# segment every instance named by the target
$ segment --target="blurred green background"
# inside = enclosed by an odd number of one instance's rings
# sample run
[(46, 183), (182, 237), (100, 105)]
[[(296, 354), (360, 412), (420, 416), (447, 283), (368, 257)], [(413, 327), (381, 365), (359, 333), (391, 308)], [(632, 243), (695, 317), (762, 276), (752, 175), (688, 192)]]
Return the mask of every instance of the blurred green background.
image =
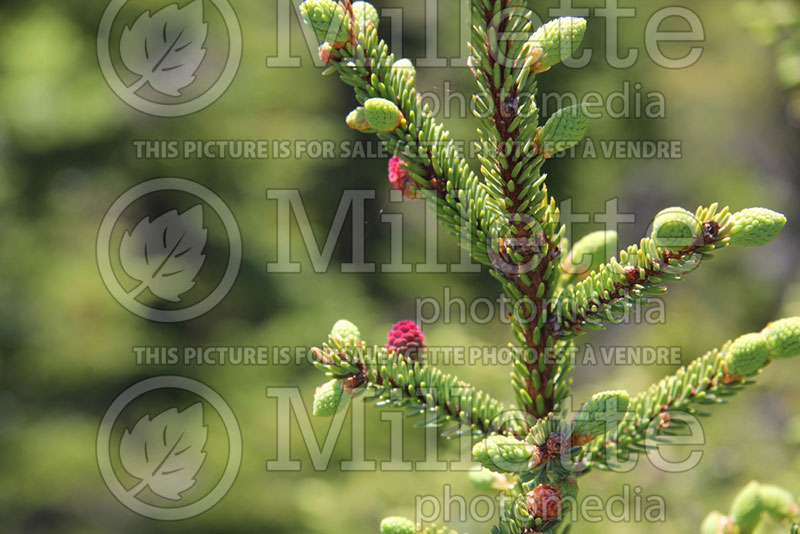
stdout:
[[(390, 204), (385, 159), (260, 159), (254, 160), (136, 159), (133, 140), (235, 139), (364, 140), (342, 123), (354, 103), (351, 91), (334, 78), (320, 78), (292, 15), (292, 51), (303, 60), (300, 68), (266, 68), (266, 59), (277, 54), (278, 2), (231, 1), (241, 23), (244, 42), (242, 63), (233, 84), (217, 102), (199, 113), (176, 119), (154, 118), (131, 109), (113, 93), (101, 75), (95, 50), (98, 23), (107, 4), (98, 0), (49, 2), (6, 0), (0, 5), (0, 238), (4, 279), (0, 287), (0, 531), (12, 533), (170, 532), (237, 533), (376, 532), (380, 517), (395, 513), (413, 516), (416, 495), (441, 496), (445, 483), (469, 500), (477, 495), (464, 473), (342, 472), (338, 462), (352, 455), (348, 435), (337, 441), (330, 470), (315, 472), (298, 434), (293, 441), (293, 456), (302, 462), (302, 472), (268, 473), (265, 462), (277, 458), (276, 402), (265, 395), (266, 387), (297, 386), (308, 403), (323, 376), (309, 365), (232, 366), (136, 365), (133, 346), (272, 346), (305, 348), (321, 343), (334, 321), (345, 316), (358, 324), (368, 341), (381, 343), (393, 322), (413, 317), (417, 297), (442, 299), (445, 286), (464, 299), (497, 298), (498, 286), (487, 273), (342, 274), (339, 265), (351, 257), (347, 238), (337, 245), (329, 272), (315, 274), (298, 239), (292, 257), (304, 265), (301, 274), (267, 274), (266, 264), (277, 259), (277, 203), (266, 199), (268, 189), (298, 188), (318, 237), (326, 233), (344, 189), (376, 189), (377, 199), (367, 203), (365, 242), (369, 261), (388, 263), (390, 226), (379, 221), (382, 212), (404, 214), (406, 262), (420, 262), (424, 256), (423, 206)], [(596, 346), (679, 346), (685, 362), (743, 332), (758, 330), (771, 319), (800, 312), (799, 246), (800, 130), (787, 111), (790, 97), (775, 71), (775, 52), (747, 30), (725, 0), (689, 4), (707, 33), (701, 60), (688, 69), (667, 70), (649, 61), (643, 47), (646, 18), (672, 3), (660, 1), (637, 7), (637, 17), (620, 21), (620, 48), (637, 47), (640, 59), (632, 68), (616, 69), (604, 62), (605, 20), (592, 13), (586, 43), (596, 58), (584, 69), (555, 68), (541, 79), (541, 90), (612, 93), (627, 81), (664, 94), (667, 118), (597, 119), (589, 129), (592, 139), (670, 139), (682, 142), (682, 158), (665, 160), (563, 158), (549, 164), (551, 190), (559, 199), (572, 198), (574, 212), (601, 213), (608, 199), (618, 198), (621, 212), (636, 214), (636, 223), (622, 226), (620, 246), (639, 240), (656, 211), (671, 204), (693, 208), (716, 200), (735, 209), (763, 205), (786, 213), (790, 221), (780, 238), (762, 250), (726, 249), (666, 297), (665, 324), (618, 326), (584, 339)], [(95, 441), (102, 414), (120, 392), (143, 378), (173, 373), (196, 378), (220, 392), (237, 415), (245, 449), (238, 478), (227, 496), (211, 510), (193, 519), (170, 523), (141, 518), (118, 503), (105, 486), (97, 468)], [(199, 319), (172, 325), (149, 322), (128, 312), (111, 297), (98, 273), (94, 247), (101, 219), (113, 201), (131, 186), (162, 175), (192, 178), (213, 190), (232, 208), (242, 232), (243, 264), (234, 288), (221, 304)], [(667, 500), (666, 523), (583, 523), (576, 532), (693, 532), (711, 508), (725, 509), (738, 488), (752, 478), (782, 484), (800, 494), (800, 437), (788, 431), (800, 404), (800, 359), (768, 367), (756, 388), (736, 398), (706, 422), (705, 458), (694, 471), (667, 475), (644, 462), (629, 474), (594, 474), (580, 482), (584, 494), (614, 495), (626, 484)], [(576, 400), (608, 386), (637, 392), (673, 368), (598, 365), (576, 371)], [(499, 320), (487, 325), (438, 323), (425, 327), (428, 344), (440, 346), (503, 346), (512, 336)], [(376, 1), (378, 8), (403, 8), (405, 54), (413, 58), (425, 55), (424, 1)], [(472, 84), (466, 68), (419, 68), (419, 88), (443, 96), (446, 90), (470, 93)], [(450, 58), (460, 51), (458, 1), (439, 0), (439, 51)], [(508, 369), (453, 365), (448, 369), (509, 401)], [(367, 411), (367, 459), (389, 459), (389, 427), (376, 410)], [(405, 436), (407, 461), (423, 459), (423, 432), (410, 421)], [(456, 117), (446, 121), (457, 139), (471, 139), (475, 121)], [(458, 249), (442, 234), (440, 260), (458, 262)], [(456, 526), (466, 533), (489, 532), (490, 525), (473, 522)], [(313, 419), (314, 428), (323, 437), (330, 421)], [(600, 224), (579, 224), (576, 236), (600, 228)], [(531, 2), (540, 14), (558, 2)], [(578, 0), (575, 7), (598, 8), (602, 2)], [(798, 4), (782, 3), (794, 20)], [(679, 56), (686, 44), (666, 47)]]

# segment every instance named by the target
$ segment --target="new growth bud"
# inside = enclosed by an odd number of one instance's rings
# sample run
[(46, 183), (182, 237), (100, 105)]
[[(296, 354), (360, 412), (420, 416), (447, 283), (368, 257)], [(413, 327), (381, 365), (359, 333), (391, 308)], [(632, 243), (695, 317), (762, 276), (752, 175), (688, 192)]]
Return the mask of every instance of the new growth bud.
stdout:
[(760, 490), (760, 485), (755, 481), (751, 481), (737, 496), (731, 506), (731, 513), (733, 521), (740, 530), (746, 532), (751, 532), (758, 524), (761, 518), (762, 506)]
[(328, 417), (332, 416), (337, 412), (343, 392), (343, 385), (341, 381), (334, 379), (318, 387), (315, 392), (312, 408), (313, 415), (323, 417)]
[(382, 520), (380, 526), (380, 530), (381, 534), (414, 534), (418, 532), (412, 520), (402, 517), (389, 517)]
[(748, 247), (765, 245), (776, 237), (786, 223), (786, 219), (783, 214), (764, 208), (748, 208), (732, 214), (731, 244), (735, 246)]
[(582, 140), (588, 130), (588, 119), (580, 105), (573, 105), (559, 110), (551, 116), (544, 126), (537, 133), (535, 141), (544, 157), (549, 158), (574, 146)]
[(734, 341), (731, 345), (725, 360), (726, 370), (729, 375), (736, 376), (747, 376), (756, 372), (767, 363), (769, 350), (767, 340), (761, 333), (753, 333), (741, 336)]
[(371, 98), (366, 101), (364, 105), (365, 111), (365, 116), (371, 128), (384, 133), (392, 133), (401, 125), (406, 121), (401, 111), (396, 104), (388, 100), (381, 98)]
[(486, 468), (493, 471), (507, 473), (524, 471), (530, 468), (532, 464), (538, 463), (538, 448), (510, 436), (493, 435), (475, 444), (472, 450), (474, 458)]
[(774, 520), (778, 522), (789, 520), (796, 521), (800, 518), (800, 506), (792, 493), (778, 486), (762, 484), (760, 487), (761, 499), (765, 512)]
[(663, 210), (657, 214), (654, 220), (651, 236), (657, 247), (676, 252), (696, 244), (702, 237), (702, 226), (692, 213), (682, 208), (672, 207)]
[(307, 0), (300, 5), (301, 13), (304, 19), (313, 29), (320, 41), (329, 42), (335, 47), (340, 47), (347, 43), (350, 35), (349, 18), (342, 6), (333, 0)]
[(379, 15), (375, 7), (370, 3), (362, 1), (352, 3), (352, 7), (357, 33), (365, 33), (370, 26), (377, 29), (379, 22)]
[(768, 343), (770, 359), (783, 359), (800, 355), (800, 317), (791, 317), (769, 323), (762, 331), (762, 332)]
[(627, 411), (630, 403), (630, 395), (625, 390), (617, 390), (598, 393), (594, 395), (582, 405), (573, 423), (573, 434), (585, 434), (593, 436), (600, 436), (605, 434), (611, 427), (619, 422)]
[(342, 319), (335, 323), (331, 331), (331, 337), (341, 339), (345, 344), (354, 345), (361, 341), (361, 333), (357, 326), (349, 321)]
[(586, 20), (578, 17), (562, 17), (551, 21), (538, 28), (528, 41), (527, 46), (534, 58), (531, 68), (534, 73), (540, 73), (548, 70), (553, 66), (567, 59), (578, 49), (586, 30)]

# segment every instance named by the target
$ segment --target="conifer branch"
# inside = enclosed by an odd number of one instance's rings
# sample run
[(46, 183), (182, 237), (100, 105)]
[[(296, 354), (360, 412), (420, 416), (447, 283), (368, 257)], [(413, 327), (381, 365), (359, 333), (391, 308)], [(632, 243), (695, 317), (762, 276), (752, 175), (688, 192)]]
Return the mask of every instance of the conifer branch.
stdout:
[[(414, 322), (401, 321), (389, 332), (387, 347), (368, 350), (354, 324), (339, 320), (323, 348), (314, 350), (317, 364), (332, 380), (318, 388), (314, 400), (314, 414), (333, 415), (347, 396), (371, 392), (380, 404), (396, 405), (425, 416), (424, 424), (455, 425), (444, 433), (453, 436), (467, 433), (483, 439), (472, 451), (478, 461), (504, 479), (497, 489), (508, 492), (513, 504), (503, 510), (494, 534), (528, 534), (569, 530), (563, 519), (568, 497), (577, 496), (578, 467), (612, 468), (615, 454), (642, 451), (651, 445), (646, 438), (663, 439), (680, 429), (674, 410), (702, 416), (696, 405), (717, 404), (752, 383), (750, 379), (771, 361), (800, 354), (800, 318), (783, 319), (713, 350), (634, 398), (620, 390), (597, 393), (583, 404), (573, 420), (566, 421), (559, 405), (570, 393), (574, 363), (574, 338), (664, 291), (666, 282), (680, 280), (720, 247), (764, 245), (773, 239), (787, 222), (783, 215), (760, 207), (732, 213), (714, 204), (691, 213), (675, 207), (656, 215), (652, 234), (604, 263), (606, 246), (616, 241), (616, 232), (599, 232), (582, 239), (569, 251), (556, 201), (549, 196), (541, 168), (548, 158), (579, 143), (587, 131), (587, 117), (579, 105), (558, 110), (541, 127), (535, 101), (536, 77), (570, 56), (577, 49), (586, 27), (584, 19), (561, 17), (531, 32), (531, 14), (520, 0), (472, 0), (473, 25), (470, 66), (479, 89), (474, 104), (481, 126), (479, 147), (480, 177), (473, 173), (445, 130), (419, 98), (414, 67), (407, 59), (395, 60), (377, 34), (378, 13), (368, 2), (305, 0), (300, 10), (323, 43), (319, 55), (354, 91), (360, 105), (347, 116), (347, 125), (361, 132), (375, 133), (396, 156), (389, 162), (389, 181), (407, 197), (424, 196), (436, 202), (439, 218), (451, 232), (468, 238), (472, 256), (489, 268), (513, 303), (512, 329), (516, 341), (511, 380), (519, 411), (509, 411), (492, 397), (424, 362), (424, 335)], [(416, 525), (402, 518), (388, 518), (381, 526), (381, 534), (417, 534)], [(588, 275), (571, 270), (573, 258), (592, 255)], [(437, 526), (422, 531), (439, 534)]]
[[(554, 342), (543, 328), (546, 320), (545, 303), (552, 294), (559, 274), (552, 266), (561, 254), (558, 244), (565, 230), (559, 223), (559, 214), (554, 201), (548, 195), (541, 170), (546, 153), (538, 136), (539, 119), (535, 99), (537, 65), (555, 46), (562, 47), (562, 32), (556, 31), (557, 39), (548, 38), (545, 30), (531, 36), (530, 13), (519, 0), (505, 0), (492, 3), (481, 0), (472, 0), (473, 21), (470, 66), (480, 91), (475, 96), (478, 117), (481, 121), (479, 151), (481, 171), (490, 193), (500, 205), (504, 216), (497, 241), (490, 243), (494, 274), (519, 312), (514, 321), (514, 334), (522, 348), (516, 350), (512, 384), (519, 406), (535, 417), (541, 417), (553, 410), (558, 401), (553, 376), (564, 376), (569, 368), (557, 369), (552, 359), (547, 356), (555, 351)], [(577, 34), (569, 39), (568, 48), (575, 49), (586, 24), (580, 19), (559, 19), (555, 24), (574, 27)]]
[[(629, 312), (638, 304), (647, 304), (647, 296), (662, 294), (667, 291), (665, 282), (680, 281), (687, 274), (699, 266), (702, 260), (712, 258), (711, 252), (729, 246), (733, 225), (731, 215), (727, 207), (720, 209), (716, 203), (707, 208), (699, 207), (692, 217), (691, 226), (685, 237), (676, 238), (676, 246), (665, 246), (664, 239), (655, 235), (642, 239), (638, 245), (632, 245), (590, 273), (581, 281), (564, 287), (556, 294), (551, 305), (552, 327), (551, 334), (557, 337), (572, 337), (581, 333), (586, 329), (602, 329), (604, 321), (615, 319), (621, 314)], [(672, 208), (662, 213), (670, 214), (676, 210)]]
[[(357, 101), (363, 106), (369, 99), (378, 98), (394, 103), (402, 115), (403, 121), (390, 133), (367, 128), (355, 128), (376, 133), (388, 150), (401, 158), (405, 170), (415, 182), (415, 188), (436, 205), (440, 220), (455, 234), (469, 239), (470, 249), (474, 258), (484, 264), (491, 264), (486, 252), (486, 244), (489, 240), (488, 233), (500, 211), (490, 199), (486, 186), (472, 172), (463, 156), (459, 154), (449, 132), (435, 120), (429, 106), (421, 103), (416, 87), (416, 74), (412, 65), (406, 60), (396, 61), (385, 42), (378, 37), (376, 23), (351, 28), (351, 38), (340, 48), (332, 48), (327, 43), (323, 44), (331, 70), (337, 72), (343, 81), (354, 88)], [(345, 4), (352, 11), (352, 4), (347, 0)]]
[(613, 466), (612, 459), (617, 454), (625, 455), (630, 452), (646, 452), (647, 448), (663, 444), (664, 440), (657, 437), (657, 431), (663, 429), (675, 430), (675, 425), (669, 412), (682, 412), (694, 415), (706, 415), (698, 411), (693, 405), (710, 405), (726, 403), (726, 397), (739, 392), (746, 386), (751, 385), (753, 381), (730, 381), (725, 371), (725, 358), (729, 344), (719, 349), (715, 349), (680, 369), (673, 375), (666, 377), (632, 399), (630, 410), (619, 425), (616, 433), (609, 438), (599, 438), (587, 446), (587, 456), (591, 458), (591, 466), (602, 469)]
[(625, 455), (630, 452), (641, 452), (669, 441), (669, 436), (680, 432), (682, 421), (674, 419), (674, 414), (680, 412), (694, 416), (709, 416), (707, 412), (699, 411), (696, 406), (707, 406), (727, 403), (727, 398), (738, 393), (754, 383), (750, 378), (756, 376), (770, 363), (800, 353), (800, 319), (792, 318), (770, 323), (760, 333), (747, 334), (726, 343), (720, 349), (714, 349), (679, 370), (673, 375), (666, 377), (632, 399), (629, 410), (609, 438), (598, 438), (586, 446), (584, 458), (588, 460), (588, 465), (602, 469), (611, 467), (612, 458), (617, 454)]
[(371, 397), (381, 405), (404, 407), (411, 415), (424, 415), (423, 425), (445, 425), (451, 423), (456, 424), (442, 433), (449, 437), (457, 437), (468, 431), (477, 437), (491, 433), (509, 433), (518, 435), (522, 434), (522, 427), (515, 417), (503, 404), (453, 375), (444, 373), (435, 367), (386, 348), (375, 347), (369, 348), (361, 341), (347, 342), (334, 333), (322, 348), (313, 349), (315, 364), (330, 377), (342, 383), (344, 391), (353, 394), (360, 394), (369, 390)]

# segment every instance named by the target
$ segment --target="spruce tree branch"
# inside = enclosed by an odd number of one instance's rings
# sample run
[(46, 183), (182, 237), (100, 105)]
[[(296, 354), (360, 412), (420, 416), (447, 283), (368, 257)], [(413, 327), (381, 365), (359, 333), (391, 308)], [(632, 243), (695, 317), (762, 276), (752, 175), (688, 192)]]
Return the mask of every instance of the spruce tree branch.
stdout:
[[(698, 415), (695, 404), (717, 404), (752, 382), (747, 381), (772, 359), (788, 358), (800, 352), (800, 317), (771, 323), (760, 334), (747, 334), (703, 356), (634, 398), (622, 391), (600, 392), (587, 401), (570, 424), (557, 409), (571, 387), (573, 337), (590, 328), (602, 328), (606, 314), (624, 312), (650, 294), (666, 292), (663, 282), (681, 279), (718, 247), (763, 245), (774, 238), (786, 222), (784, 215), (762, 208), (749, 208), (729, 216), (727, 209), (701, 208), (693, 215), (684, 211), (654, 220), (653, 235), (596, 268), (583, 280), (562, 275), (560, 256), (564, 230), (555, 201), (549, 197), (541, 169), (546, 159), (577, 144), (585, 136), (588, 119), (580, 104), (559, 110), (540, 128), (535, 101), (536, 77), (576, 52), (587, 23), (578, 17), (560, 17), (530, 33), (531, 17), (522, 0), (474, 0), (470, 66), (479, 87), (474, 106), (481, 123), (479, 153), (482, 181), (472, 172), (448, 134), (421, 100), (415, 86), (416, 74), (408, 60), (396, 61), (376, 32), (380, 16), (371, 4), (348, 0), (305, 0), (300, 11), (324, 44), (319, 56), (353, 88), (361, 105), (348, 116), (347, 124), (361, 132), (377, 132), (379, 139), (405, 163), (390, 162), (390, 181), (407, 196), (414, 196), (406, 178), (412, 177), (420, 193), (436, 202), (439, 219), (453, 232), (469, 238), (471, 252), (498, 279), (514, 305), (513, 330), (520, 347), (515, 349), (512, 381), (518, 404), (526, 413), (506, 412), (502, 404), (466, 383), (419, 360), (419, 348), (424, 346), (422, 332), (392, 329), (387, 347), (368, 350), (354, 324), (341, 320), (332, 328), (329, 345), (314, 350), (317, 365), (333, 378), (316, 390), (313, 409), (320, 417), (336, 413), (344, 396), (371, 392), (381, 404), (405, 407), (413, 414), (424, 415), (423, 425), (454, 425), (443, 434), (486, 437), (487, 453), (492, 462), (523, 459), (515, 487), (505, 488), (515, 501), (501, 512), (494, 534), (531, 534), (569, 530), (562, 506), (565, 497), (577, 495), (577, 466), (559, 461), (566, 456), (601, 469), (613, 467), (616, 453), (640, 452), (682, 429), (676, 410)], [(419, 529), (403, 518), (391, 518), (381, 531), (409, 534)], [(623, 401), (625, 408), (609, 409), (609, 400)], [(674, 244), (688, 236), (689, 244)], [(422, 532), (440, 534), (436, 527)]]
[(548, 333), (558, 338), (569, 338), (584, 332), (584, 329), (602, 329), (604, 320), (614, 319), (616, 315), (628, 312), (637, 304), (645, 303), (648, 295), (666, 293), (665, 282), (682, 280), (684, 276), (699, 266), (702, 260), (711, 258), (711, 251), (729, 246), (731, 232), (730, 215), (727, 207), (718, 211), (715, 204), (707, 208), (697, 208), (702, 234), (697, 236), (692, 243), (676, 251), (660, 248), (652, 238), (643, 238), (638, 245), (632, 245), (588, 275), (584, 280), (561, 289), (549, 303), (551, 320), (548, 326)]
[(471, 431), (476, 438), (491, 433), (509, 433), (519, 436), (523, 435), (522, 427), (504, 405), (490, 396), (452, 375), (444, 373), (435, 367), (378, 347), (370, 349), (364, 344), (351, 345), (337, 344), (335, 340), (331, 340), (333, 344), (313, 349), (315, 364), (333, 378), (343, 381), (346, 391), (357, 393), (365, 390), (359, 388), (366, 385), (375, 395), (375, 400), (383, 404), (402, 406), (415, 414), (424, 415), (424, 424), (442, 425), (457, 422), (457, 426), (445, 431), (444, 435), (459, 435), (465, 431)]
[(591, 466), (602, 468), (613, 466), (613, 459), (616, 454), (626, 455), (631, 452), (643, 452), (666, 441), (663, 435), (657, 436), (658, 431), (668, 434), (677, 431), (671, 412), (681, 412), (696, 416), (704, 416), (709, 414), (697, 411), (693, 405), (710, 405), (726, 403), (726, 398), (737, 393), (753, 383), (742, 376), (730, 376), (726, 370), (726, 357), (732, 343), (728, 342), (719, 349), (714, 349), (679, 370), (674, 374), (664, 378), (632, 399), (629, 409), (617, 427), (616, 435), (596, 439), (587, 446), (582, 461)]
[(489, 232), (499, 214), (499, 209), (490, 196), (486, 187), (471, 170), (447, 131), (434, 118), (428, 104), (422, 104), (412, 80), (397, 73), (398, 69), (393, 67), (395, 57), (389, 53), (388, 44), (378, 38), (375, 27), (369, 27), (344, 47), (332, 52), (331, 68), (336, 71), (344, 82), (354, 87), (356, 98), (362, 105), (369, 98), (380, 97), (396, 103), (406, 119), (393, 133), (378, 133), (379, 137), (390, 151), (398, 154), (403, 160), (407, 170), (425, 196), (436, 203), (442, 221), (452, 232), (465, 237), (465, 228), (469, 231), (470, 248), (476, 260), (484, 264), (491, 263), (486, 253)]
[[(520, 58), (523, 47), (520, 42), (506, 39), (507, 34), (529, 33), (531, 28), (523, 2), (516, 0), (505, 0), (491, 4), (478, 0), (473, 0), (473, 29), (471, 69), (481, 92), (477, 97), (491, 113), (489, 120), (484, 120), (481, 132), (481, 170), (491, 193), (502, 207), (503, 216), (501, 235), (490, 251), (495, 274), (521, 315), (516, 322), (514, 332), (523, 349), (516, 351), (516, 365), (512, 381), (518, 404), (532, 416), (541, 417), (553, 409), (555, 403), (550, 384), (554, 365), (544, 357), (549, 339), (541, 335), (540, 323), (545, 300), (551, 291), (548, 268), (559, 256), (558, 247), (554, 245), (552, 218), (553, 214), (540, 171), (544, 158), (538, 154), (533, 138), (539, 120), (534, 101), (535, 85), (531, 76), (527, 94), (520, 94), (521, 72), (531, 67)], [(529, 127), (521, 129), (523, 118)]]

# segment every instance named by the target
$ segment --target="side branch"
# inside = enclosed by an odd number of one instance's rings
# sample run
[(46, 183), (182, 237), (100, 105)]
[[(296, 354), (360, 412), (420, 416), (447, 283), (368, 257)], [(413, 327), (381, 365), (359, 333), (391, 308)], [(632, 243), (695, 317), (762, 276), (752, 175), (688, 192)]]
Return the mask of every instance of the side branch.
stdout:
[(755, 376), (772, 361), (796, 356), (800, 351), (800, 318), (787, 318), (768, 324), (761, 332), (744, 335), (718, 349), (714, 349), (642, 392), (631, 401), (630, 408), (616, 428), (616, 435), (610, 439), (598, 438), (587, 446), (584, 457), (588, 464), (601, 468), (612, 467), (617, 453), (644, 452), (651, 445), (647, 440), (662, 442), (679, 430), (683, 422), (674, 419), (672, 412), (681, 412), (696, 416), (704, 416), (709, 414), (697, 411), (694, 405), (712, 405), (725, 403), (727, 397), (737, 393), (753, 383), (748, 377)]
[(443, 125), (435, 121), (428, 105), (422, 104), (415, 87), (415, 73), (410, 65), (397, 65), (385, 42), (379, 39), (374, 26), (369, 25), (343, 47), (330, 51), (330, 65), (340, 76), (344, 82), (354, 87), (357, 100), (363, 105), (370, 98), (383, 98), (397, 105), (406, 120), (391, 132), (379, 132), (378, 136), (390, 150), (402, 159), (404, 167), (417, 184), (417, 189), (438, 205), (441, 220), (454, 233), (464, 235), (467, 228), (473, 255), (478, 262), (490, 264), (486, 251), (489, 232), (500, 212), (484, 185), (471, 170)]
[(714, 204), (707, 208), (698, 208), (696, 214), (699, 230), (690, 243), (676, 250), (658, 246), (657, 239), (643, 238), (640, 243), (620, 252), (619, 258), (612, 258), (578, 283), (564, 288), (555, 296), (550, 306), (551, 322), (549, 326), (551, 335), (561, 338), (573, 337), (583, 332), (585, 328), (602, 330), (604, 320), (609, 320), (632, 309), (636, 304), (645, 303), (648, 295), (667, 292), (665, 282), (682, 280), (684, 276), (699, 266), (702, 260), (711, 258), (711, 251), (729, 246), (732, 228), (731, 215), (727, 207), (720, 209)]
[(314, 348), (315, 364), (331, 377), (342, 381), (346, 391), (355, 394), (370, 390), (375, 393), (378, 403), (404, 407), (414, 414), (424, 415), (424, 424), (443, 425), (456, 422), (456, 426), (443, 433), (449, 436), (454, 436), (469, 432), (478, 437), (491, 433), (510, 433), (519, 436), (522, 431), (511, 413), (499, 401), (452, 375), (444, 373), (435, 367), (377, 347), (369, 349), (362, 343), (355, 345), (337, 345), (333, 339), (334, 346), (324, 345), (322, 349)]

